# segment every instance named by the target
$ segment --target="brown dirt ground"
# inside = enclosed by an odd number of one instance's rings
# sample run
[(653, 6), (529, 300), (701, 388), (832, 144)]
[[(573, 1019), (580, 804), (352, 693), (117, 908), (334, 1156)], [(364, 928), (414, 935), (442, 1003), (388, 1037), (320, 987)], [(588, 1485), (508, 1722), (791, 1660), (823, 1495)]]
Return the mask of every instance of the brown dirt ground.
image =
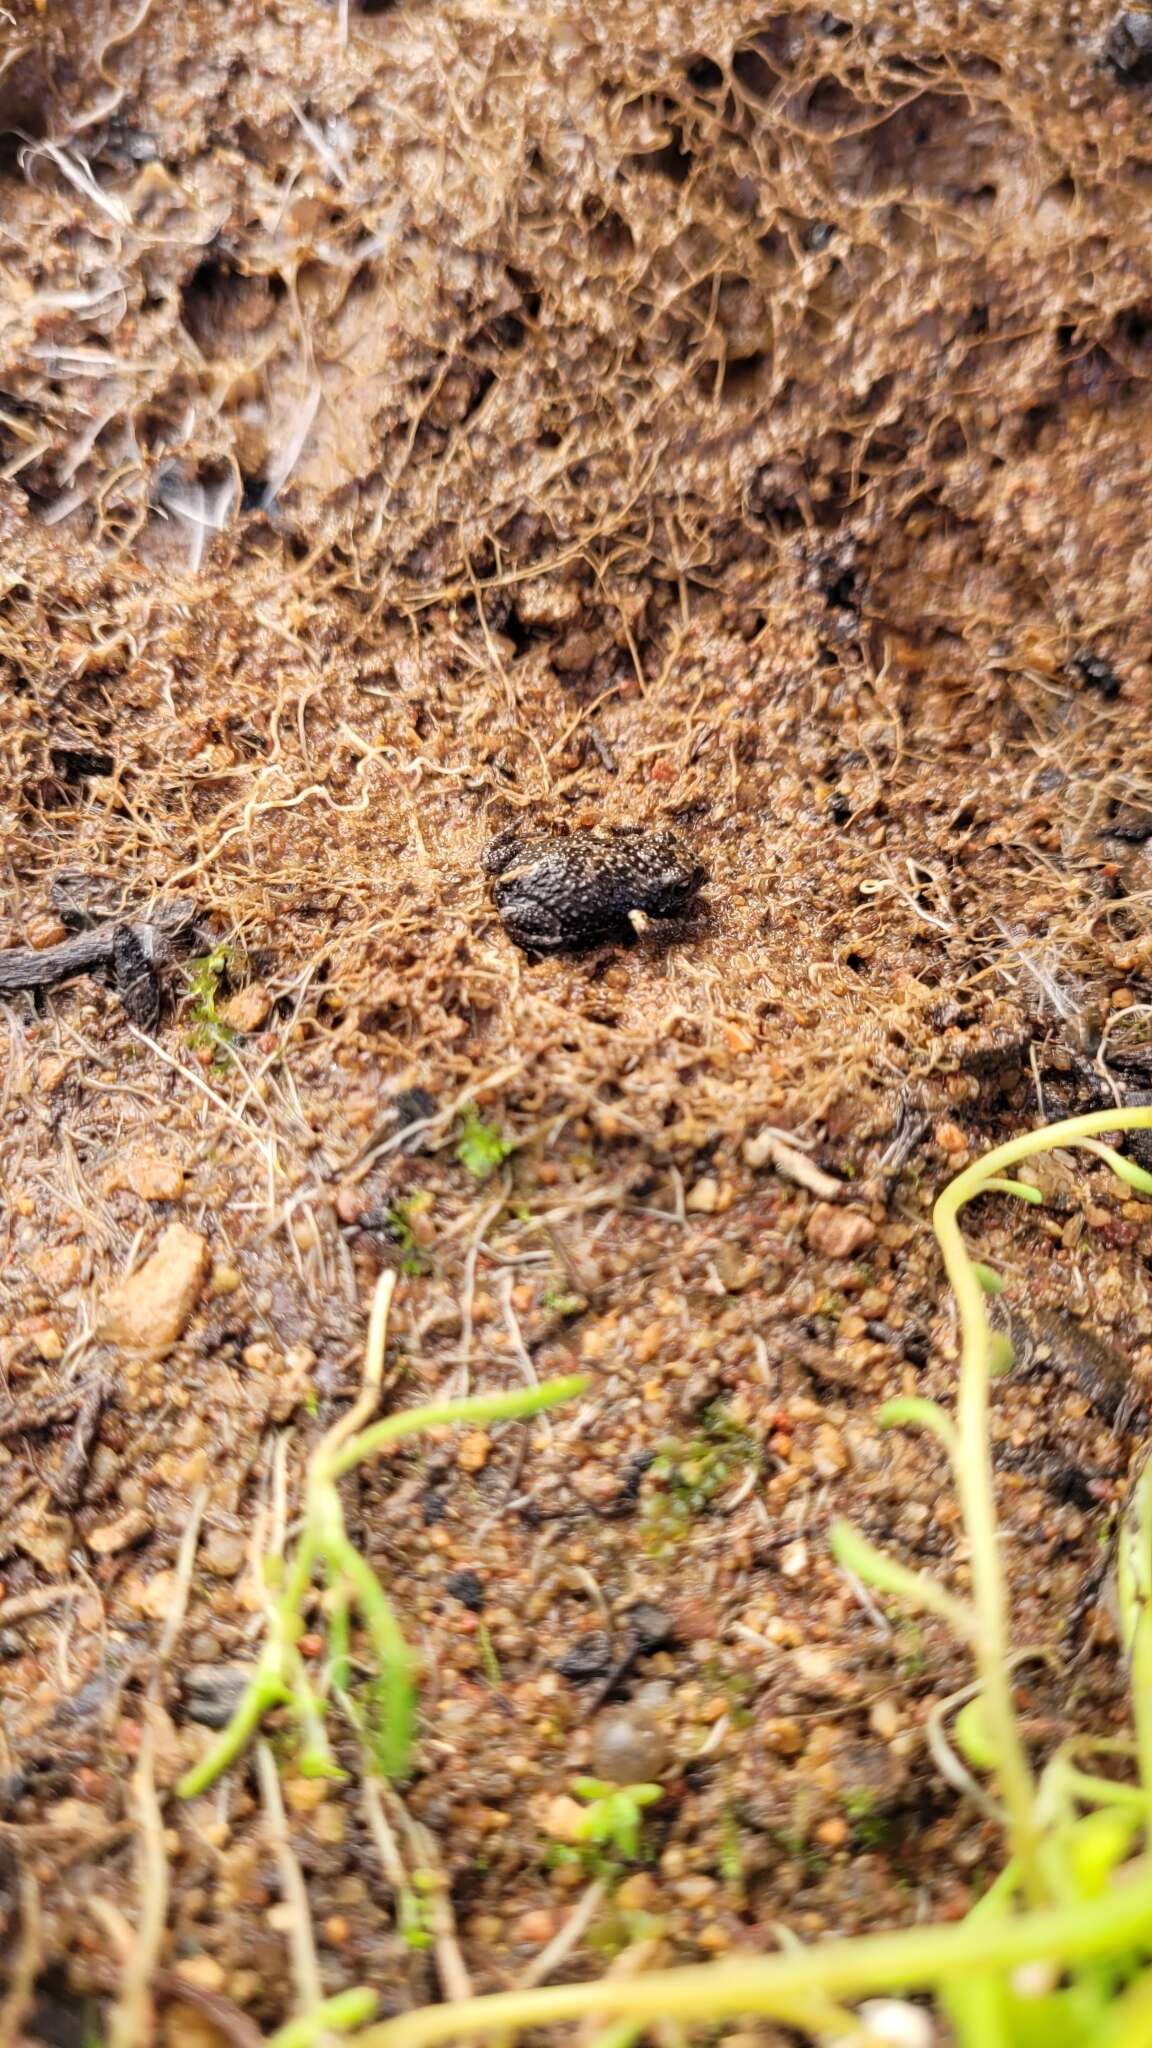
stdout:
[[(312, 1785), (276, 1747), (325, 1990), (374, 1983), (384, 2010), (519, 1981), (583, 1899), (589, 1874), (555, 1859), (556, 1804), (603, 1725), (556, 1659), (650, 1600), (675, 1626), (621, 1690), (661, 1683), (665, 1787), (643, 1870), (614, 1878), (560, 1974), (716, 1953), (960, 1912), (996, 1863), (996, 1838), (925, 1761), (925, 1717), (968, 1673), (939, 1628), (886, 1621), (831, 1566), (825, 1533), (836, 1513), (946, 1575), (965, 1570), (938, 1450), (876, 1429), (876, 1403), (899, 1389), (950, 1395), (954, 1331), (927, 1220), (933, 1193), (970, 1152), (1141, 1075), (1141, 1005), (1152, 1001), (1148, 595), (1152, 482), (1149, 87), (1102, 61), (1114, 9), (930, 4), (781, 9), (737, 0), (540, 7), (368, 4), (18, 0), (0, 15), (0, 720), (5, 944), (55, 939), (47, 883), (64, 866), (192, 896), (231, 950), (231, 992), (254, 983), (245, 1031), (205, 1046), (180, 976), (155, 1044), (92, 982), (5, 1004), (0, 1426), (0, 1908), (12, 2039), (87, 2040), (141, 1912), (133, 1764), (151, 1727), (169, 1887), (157, 1983), (165, 2039), (249, 2039), (293, 2010), (292, 1914), (258, 1776), (246, 1765), (189, 1808), (170, 1789), (207, 1740), (202, 1689), (251, 1659), (263, 1627), (251, 1559), (280, 1483), (294, 1505), (305, 1454), (354, 1391), (375, 1276), (398, 1261), (387, 1404), (588, 1367), (586, 1399), (542, 1424), (421, 1443), (349, 1488), (351, 1525), (391, 1589), (422, 1665), (418, 1769), (390, 1814), (400, 1856), (447, 1873), (456, 1944), (405, 1941), (351, 1740), (346, 1786)], [(1043, 1213), (982, 1215), (985, 1253), (1008, 1277), (1022, 1357), (995, 1410), (1000, 1493), (1020, 1641), (1076, 1647), (1026, 1699), (1038, 1743), (1121, 1714), (1114, 1650), (1073, 1618), (1130, 1446), (1113, 1431), (1118, 1387), (1152, 1369), (1152, 1226), (1103, 1173), (1053, 1163)], [(535, 823), (674, 822), (697, 843), (713, 877), (694, 927), (575, 959), (527, 960), (503, 936), (476, 860), (488, 834), (521, 815)], [(174, 1220), (206, 1238), (212, 1269), (184, 1335), (162, 1362), (135, 1362), (99, 1338), (99, 1302)], [(743, 1150), (769, 1124), (845, 1180), (858, 1242), (841, 1258), (810, 1193)], [(458, 1106), (471, 1099), (517, 1148), (483, 1184), (457, 1162)], [(427, 1089), (438, 1121), (397, 1144), (396, 1095)], [(183, 1559), (191, 1575), (179, 1639), (161, 1653)], [(95, 1438), (69, 1458), (82, 1401)]]

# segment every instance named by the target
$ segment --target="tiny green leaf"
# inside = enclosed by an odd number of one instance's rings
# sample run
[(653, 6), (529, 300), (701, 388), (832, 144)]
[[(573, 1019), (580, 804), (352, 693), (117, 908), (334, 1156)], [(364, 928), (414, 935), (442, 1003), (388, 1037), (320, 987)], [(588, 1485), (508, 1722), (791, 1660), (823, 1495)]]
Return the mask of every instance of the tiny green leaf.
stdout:
[(1042, 1205), (1044, 1198), (1041, 1190), (1021, 1181), (1004, 1177), (993, 1177), (982, 1184), (981, 1193), (1000, 1193), (1014, 1196), (1034, 1206)]
[(840, 1520), (832, 1524), (831, 1547), (838, 1563), (857, 1577), (917, 1609), (932, 1612), (943, 1618), (961, 1639), (970, 1640), (973, 1630), (973, 1616), (966, 1604), (958, 1600), (934, 1579), (903, 1566), (876, 1547), (848, 1522)]
[(1015, 1356), (1012, 1342), (1005, 1332), (993, 1332), (990, 1338), (988, 1356), (988, 1370), (991, 1377), (999, 1376), (1012, 1368)]
[(1082, 1149), (1088, 1150), (1104, 1161), (1118, 1178), (1136, 1191), (1148, 1195), (1152, 1195), (1152, 1175), (1132, 1161), (1105, 1144), (1091, 1139), (1080, 1140)]
[(923, 1429), (936, 1436), (950, 1454), (955, 1455), (959, 1446), (953, 1421), (937, 1403), (922, 1397), (909, 1396), (897, 1398), (883, 1405), (878, 1412), (877, 1420), (882, 1427), (904, 1426)]
[(474, 1105), (468, 1104), (462, 1114), (456, 1152), (457, 1159), (474, 1178), (481, 1181), (490, 1177), (515, 1148), (512, 1142), (506, 1139), (495, 1126), (484, 1122), (480, 1117)]
[(997, 1762), (997, 1753), (989, 1732), (983, 1698), (978, 1696), (970, 1701), (956, 1714), (953, 1730), (957, 1747), (967, 1762), (977, 1769), (984, 1771), (993, 1771)]

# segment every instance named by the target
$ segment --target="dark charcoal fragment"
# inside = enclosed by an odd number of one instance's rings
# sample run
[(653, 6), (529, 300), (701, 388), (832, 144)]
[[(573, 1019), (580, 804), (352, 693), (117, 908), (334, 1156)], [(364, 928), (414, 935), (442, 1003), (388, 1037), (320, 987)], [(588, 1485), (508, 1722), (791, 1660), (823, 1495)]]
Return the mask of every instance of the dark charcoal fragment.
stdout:
[(555, 1661), (554, 1668), (572, 1683), (580, 1684), (601, 1677), (611, 1668), (613, 1655), (610, 1638), (604, 1631), (598, 1630), (581, 1636)]
[[(1146, 1171), (1152, 1172), (1152, 1128), (1131, 1130), (1123, 1134), (1124, 1150), (1134, 1162)], [(1126, 1108), (1152, 1108), (1152, 1090), (1136, 1088), (1124, 1090), (1124, 1104)]]
[(1152, 14), (1139, 8), (1124, 8), (1117, 13), (1104, 39), (1103, 58), (1118, 78), (1127, 86), (1152, 82)]
[(1152, 808), (1138, 803), (1121, 804), (1101, 833), (1101, 837), (1117, 838), (1132, 844), (1142, 844), (1152, 837)]
[(672, 1617), (663, 1609), (650, 1602), (640, 1602), (626, 1612), (624, 1617), (637, 1649), (644, 1652), (665, 1646), (675, 1633)]
[(393, 1106), (398, 1126), (403, 1128), (435, 1115), (438, 1107), (435, 1097), (422, 1087), (415, 1086), (399, 1092), (394, 1099)]
[(113, 972), (115, 987), (130, 1021), (145, 1032), (152, 1033), (159, 1022), (161, 1009), (161, 993), (159, 981), (152, 963), (135, 931), (130, 926), (118, 926), (113, 937)]
[(482, 1581), (474, 1571), (463, 1569), (448, 1574), (445, 1581), (445, 1591), (472, 1612), (481, 1613), (485, 1603), (485, 1591)]
[(109, 754), (79, 747), (60, 746), (51, 748), (51, 757), (54, 768), (61, 774), (66, 782), (75, 783), (90, 777), (107, 777), (113, 774), (115, 767), (115, 757)]
[(1085, 685), (1096, 691), (1106, 700), (1115, 699), (1120, 693), (1122, 684), (1111, 664), (1104, 658), (1088, 650), (1083, 650), (1074, 657), (1071, 665), (1076, 671)]
[(250, 1674), (247, 1669), (237, 1666), (202, 1664), (188, 1666), (181, 1677), (181, 1699), (182, 1717), (212, 1729), (221, 1729), (227, 1725), (245, 1689)]

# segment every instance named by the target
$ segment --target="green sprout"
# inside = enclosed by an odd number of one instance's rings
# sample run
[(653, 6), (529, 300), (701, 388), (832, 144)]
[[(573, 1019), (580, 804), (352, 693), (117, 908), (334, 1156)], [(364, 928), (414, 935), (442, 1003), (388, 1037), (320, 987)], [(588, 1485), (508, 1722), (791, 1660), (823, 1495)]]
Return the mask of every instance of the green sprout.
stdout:
[(407, 1277), (421, 1277), (430, 1270), (431, 1261), (415, 1230), (416, 1221), (432, 1207), (433, 1197), (426, 1191), (419, 1191), (409, 1196), (400, 1198), (387, 1211), (388, 1230), (402, 1251), (400, 1270)]
[(341, 1479), (412, 1434), (436, 1426), (526, 1418), (580, 1393), (588, 1380), (578, 1375), (511, 1392), (486, 1394), (412, 1410), (372, 1423), (382, 1379), (388, 1314), (396, 1276), (386, 1271), (378, 1282), (369, 1326), (362, 1395), (325, 1435), (309, 1462), (299, 1538), (290, 1560), (276, 1547), (263, 1560), (267, 1623), (266, 1645), (230, 1721), (208, 1753), (179, 1780), (178, 1794), (186, 1800), (200, 1796), (241, 1755), (271, 1709), (286, 1706), (296, 1720), (301, 1738), (299, 1768), (305, 1776), (341, 1776), (324, 1731), (325, 1700), (314, 1687), (298, 1645), (306, 1627), (303, 1610), (316, 1572), (323, 1574), (329, 1593), (329, 1683), (338, 1691), (346, 1690), (350, 1675), (349, 1613), (356, 1608), (367, 1632), (376, 1670), (370, 1689), (368, 1729), (381, 1775), (403, 1777), (408, 1765), (414, 1717), (414, 1663), (388, 1596), (372, 1568), (348, 1536), (340, 1490)]
[(437, 1917), (436, 1902), (441, 1882), (436, 1872), (416, 1870), (408, 1882), (399, 1888), (397, 1896), (397, 1926), (402, 1939), (410, 1950), (423, 1951), (431, 1948), (435, 1938)]
[(588, 1302), (585, 1296), (562, 1286), (550, 1286), (543, 1295), (542, 1306), (546, 1312), (568, 1319), (578, 1316), (588, 1308)]
[(696, 1434), (687, 1442), (669, 1438), (660, 1447), (648, 1474), (653, 1490), (646, 1494), (643, 1510), (645, 1548), (654, 1554), (684, 1541), (695, 1518), (706, 1511), (739, 1473), (762, 1462), (759, 1444), (719, 1403), (706, 1410)]
[(369, 1987), (359, 1987), (335, 1994), (276, 2031), (267, 2042), (266, 2048), (319, 2048), (335, 2034), (347, 2034), (370, 2020), (379, 2002), (377, 1993)]
[(188, 991), (191, 998), (190, 1019), (187, 1042), (192, 1050), (210, 1049), (216, 1061), (223, 1061), (236, 1035), (218, 1016), (217, 997), (231, 963), (232, 951), (226, 943), (221, 943), (210, 952), (189, 962), (186, 970)]
[(851, 1824), (853, 1846), (862, 1853), (868, 1853), (882, 1849), (890, 1839), (891, 1825), (889, 1817), (879, 1809), (877, 1795), (871, 1787), (863, 1786), (848, 1791), (843, 1800), (844, 1814)]
[[(984, 1303), (989, 1279), (967, 1253), (959, 1225), (960, 1210), (989, 1191), (1032, 1199), (1010, 1175), (1024, 1160), (1057, 1147), (1082, 1146), (1101, 1156), (1131, 1189), (1152, 1195), (1152, 1176), (1099, 1142), (1106, 1131), (1152, 1129), (1152, 1108), (1102, 1111), (1027, 1133), (972, 1163), (937, 1199), (933, 1221), (959, 1314), (961, 1357), (955, 1417), (926, 1402), (891, 1403), (883, 1419), (931, 1430), (951, 1460), (967, 1545), (969, 1589), (962, 1595), (882, 1554), (846, 1523), (834, 1531), (835, 1554), (850, 1571), (920, 1613), (943, 1619), (972, 1652), (977, 1674), (960, 1740), (975, 1765), (983, 1758), (993, 1780), (1008, 1853), (1003, 1869), (963, 1921), (826, 1941), (768, 1956), (748, 1955), (626, 1978), (513, 1990), (413, 2011), (367, 2029), (356, 2048), (415, 2048), (580, 2023), (711, 2028), (726, 2018), (761, 2016), (820, 2040), (868, 2038), (850, 2001), (917, 1990), (931, 1992), (958, 2048), (1144, 2048), (1152, 2041), (1152, 1628), (1152, 1462), (1136, 1473), (1123, 1518), (1117, 1566), (1121, 1632), (1132, 1692), (1135, 1741), (1084, 1737), (1063, 1743), (1037, 1773), (1025, 1747), (1013, 1695), (1007, 1587), (995, 1514), (988, 1405), (999, 1358)], [(1128, 1780), (1091, 1767), (1096, 1758), (1130, 1767)]]
[(635, 1862), (639, 1858), (644, 1809), (663, 1798), (663, 1787), (655, 1783), (619, 1785), (593, 1777), (582, 1776), (572, 1780), (572, 1788), (577, 1797), (587, 1802), (587, 1808), (574, 1832), (577, 1841), (608, 1849), (621, 1862)]
[(501, 1166), (515, 1148), (513, 1141), (506, 1139), (496, 1126), (483, 1121), (474, 1105), (467, 1103), (460, 1117), (456, 1158), (477, 1181), (485, 1181)]

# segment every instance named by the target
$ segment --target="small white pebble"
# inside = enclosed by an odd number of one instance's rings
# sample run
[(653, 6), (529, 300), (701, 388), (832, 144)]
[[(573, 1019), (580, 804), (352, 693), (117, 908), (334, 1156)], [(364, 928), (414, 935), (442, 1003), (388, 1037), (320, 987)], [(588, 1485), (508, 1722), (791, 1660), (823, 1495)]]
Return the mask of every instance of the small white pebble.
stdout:
[(906, 2001), (891, 1999), (868, 2000), (859, 2008), (861, 2017), (865, 2022), (868, 2037), (885, 2048), (932, 2048), (937, 2038), (935, 2027), (930, 2016), (925, 2010)]
[(859, 2016), (863, 2024), (859, 2032), (837, 2040), (831, 2048), (933, 2048), (937, 2040), (937, 2033), (930, 2015), (921, 2008), (905, 2001), (893, 1999), (873, 1999), (865, 2002), (859, 2009)]
[(1037, 1998), (1046, 1996), (1052, 1992), (1059, 1981), (1060, 1967), (1050, 1959), (1040, 1959), (1020, 1966), (1012, 1975), (1012, 1988), (1021, 1998)]

